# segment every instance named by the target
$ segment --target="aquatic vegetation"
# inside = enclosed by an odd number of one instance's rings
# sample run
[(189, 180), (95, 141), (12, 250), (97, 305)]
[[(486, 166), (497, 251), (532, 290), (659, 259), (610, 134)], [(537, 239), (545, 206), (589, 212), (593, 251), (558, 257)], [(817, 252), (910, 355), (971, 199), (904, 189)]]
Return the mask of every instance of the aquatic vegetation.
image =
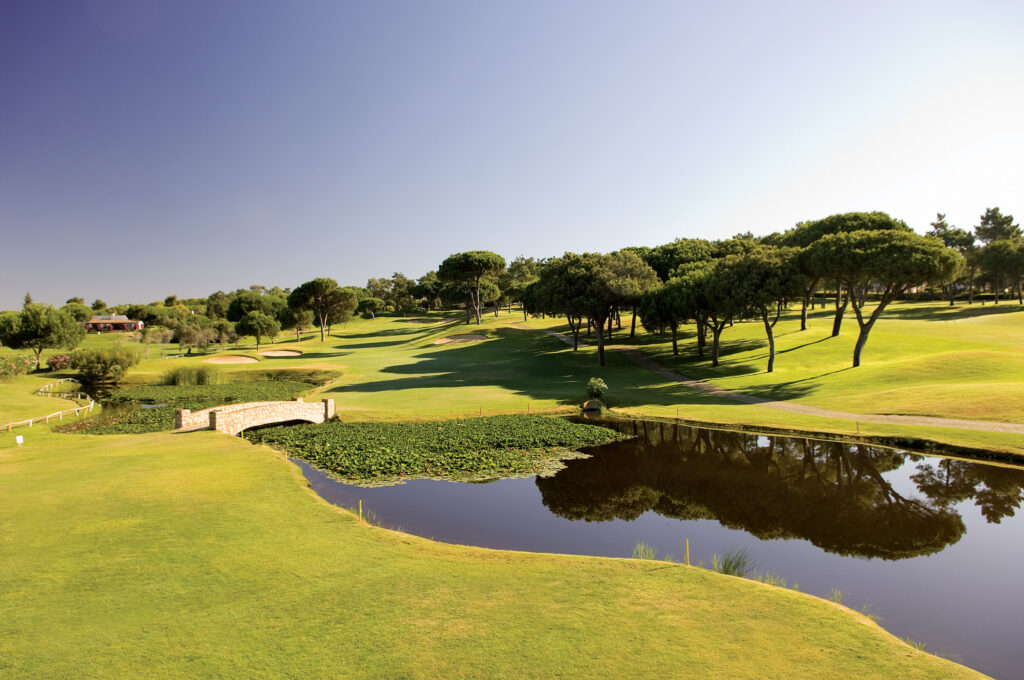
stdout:
[(542, 473), (559, 460), (578, 456), (575, 449), (628, 438), (620, 433), (598, 426), (573, 423), (559, 418), (525, 415), (502, 415), (476, 418), (420, 423), (338, 422), (248, 431), (245, 436), (252, 441), (281, 448), (290, 455), (307, 460), (319, 468), (350, 480), (393, 480), (412, 477), (467, 479)]
[(641, 541), (637, 543), (633, 550), (632, 559), (651, 560), (656, 559), (656, 552), (654, 548)]

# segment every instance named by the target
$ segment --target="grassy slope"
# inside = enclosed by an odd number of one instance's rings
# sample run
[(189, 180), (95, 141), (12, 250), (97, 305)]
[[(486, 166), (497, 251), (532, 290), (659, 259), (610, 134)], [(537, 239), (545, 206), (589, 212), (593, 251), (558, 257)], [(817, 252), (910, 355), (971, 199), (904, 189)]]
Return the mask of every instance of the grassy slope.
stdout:
[(0, 383), (0, 425), (12, 422), (41, 417), (59, 411), (77, 407), (79, 404), (72, 401), (55, 397), (46, 397), (35, 395), (35, 391), (56, 380), (50, 373), (42, 373), (17, 376), (8, 382)]
[(0, 565), (0, 678), (109, 677), (480, 678), (663, 677), (678, 675), (712, 678), (758, 677), (961, 678), (981, 677), (966, 669), (912, 649), (857, 614), (815, 598), (697, 569), (662, 563), (506, 552), (445, 545), (357, 523), (351, 514), (330, 507), (305, 489), (297, 469), (273, 451), (212, 433), (96, 437), (39, 434), (18, 450), (10, 448), (11, 435), (0, 435)]

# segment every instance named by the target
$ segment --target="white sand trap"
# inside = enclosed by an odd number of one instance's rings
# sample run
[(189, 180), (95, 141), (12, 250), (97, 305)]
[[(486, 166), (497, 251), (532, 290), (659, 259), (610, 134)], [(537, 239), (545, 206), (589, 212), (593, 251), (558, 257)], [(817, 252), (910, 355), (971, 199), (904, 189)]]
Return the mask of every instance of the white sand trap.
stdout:
[(259, 355), (271, 357), (294, 357), (303, 355), (301, 351), (293, 350), (267, 350), (259, 352)]
[(434, 345), (441, 345), (453, 343), (465, 343), (486, 340), (487, 336), (476, 334), (459, 334), (441, 338), (433, 342)]
[(213, 357), (204, 361), (204, 363), (225, 364), (257, 363), (258, 359), (249, 356), (235, 355), (223, 356)]

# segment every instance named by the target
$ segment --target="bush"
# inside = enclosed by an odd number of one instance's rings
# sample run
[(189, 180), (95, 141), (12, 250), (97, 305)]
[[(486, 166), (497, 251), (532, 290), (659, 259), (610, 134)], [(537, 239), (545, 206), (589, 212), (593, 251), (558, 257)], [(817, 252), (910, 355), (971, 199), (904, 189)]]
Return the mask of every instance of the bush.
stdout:
[(6, 381), (18, 375), (26, 374), (34, 367), (35, 361), (32, 355), (17, 355), (5, 357), (0, 357), (0, 381)]
[(208, 366), (196, 367), (188, 367), (184, 366), (175, 368), (164, 373), (161, 379), (161, 385), (189, 386), (204, 385), (217, 385), (223, 383), (223, 375), (216, 369)]
[(47, 359), (47, 366), (50, 371), (56, 371), (63, 370), (70, 367), (70, 355), (66, 354), (61, 354), (52, 356)]
[(140, 359), (140, 353), (137, 348), (120, 345), (99, 349), (86, 349), (78, 350), (71, 354), (70, 361), (71, 367), (79, 371), (81, 382), (85, 385), (99, 385), (116, 383), (120, 381), (129, 368), (137, 364)]
[(600, 378), (591, 378), (587, 385), (587, 395), (588, 399), (600, 400), (604, 396), (608, 389), (608, 387), (604, 380)]

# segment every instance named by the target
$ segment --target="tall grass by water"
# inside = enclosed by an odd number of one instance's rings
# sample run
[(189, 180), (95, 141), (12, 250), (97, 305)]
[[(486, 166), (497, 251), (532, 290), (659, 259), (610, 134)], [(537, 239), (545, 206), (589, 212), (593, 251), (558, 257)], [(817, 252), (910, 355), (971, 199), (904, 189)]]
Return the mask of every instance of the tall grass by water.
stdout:
[(209, 366), (180, 366), (167, 371), (162, 376), (161, 385), (188, 386), (218, 385), (224, 382), (223, 376), (219, 370)]

